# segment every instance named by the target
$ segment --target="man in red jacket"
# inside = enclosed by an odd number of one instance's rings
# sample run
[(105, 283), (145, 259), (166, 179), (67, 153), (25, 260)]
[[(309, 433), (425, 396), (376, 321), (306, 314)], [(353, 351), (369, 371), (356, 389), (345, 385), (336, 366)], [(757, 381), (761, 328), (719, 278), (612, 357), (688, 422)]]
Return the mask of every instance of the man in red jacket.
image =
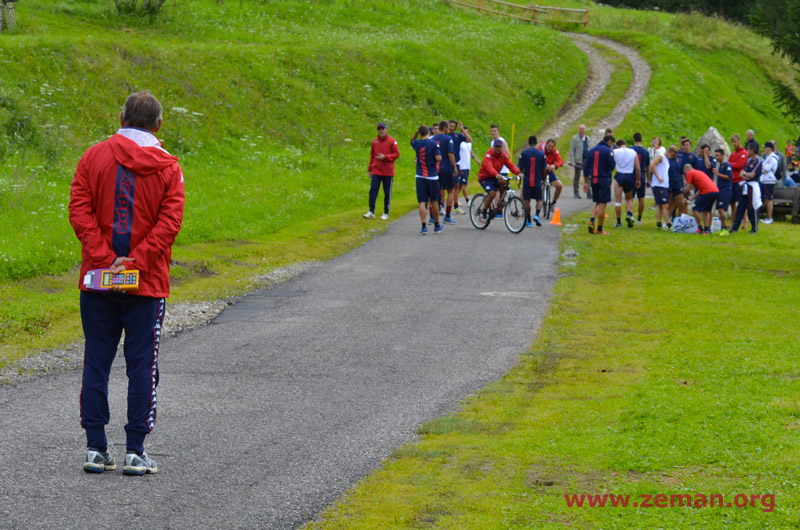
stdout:
[(383, 186), (384, 196), (384, 212), (380, 219), (387, 220), (389, 216), (392, 183), (395, 172), (394, 164), (399, 156), (399, 149), (398, 144), (392, 137), (388, 136), (386, 124), (382, 122), (377, 125), (377, 138), (372, 141), (368, 171), (371, 181), (369, 196), (369, 212), (363, 215), (367, 219), (373, 219), (378, 194), (381, 186)]
[[(558, 178), (556, 174), (556, 169), (562, 167), (564, 163), (562, 158), (556, 147), (556, 140), (551, 138), (539, 146), (539, 149), (545, 153), (547, 165), (546, 172), (548, 175), (549, 184), (555, 188), (555, 193), (550, 205), (555, 206), (560, 196), (563, 186), (562, 182)], [(543, 183), (545, 186), (547, 183)]]
[(183, 175), (177, 159), (164, 150), (155, 135), (162, 123), (161, 104), (148, 90), (129, 95), (120, 116), (121, 128), (111, 138), (89, 148), (79, 162), (71, 187), (69, 220), (82, 246), (81, 279), (92, 269), (109, 269), (115, 273), (130, 268), (139, 270), (139, 287), (137, 291), (91, 292), (81, 281), (80, 306), (85, 342), (84, 367), (80, 399), (81, 423), (86, 433), (88, 450), (83, 469), (87, 472), (99, 473), (117, 468), (109, 449), (104, 428), (109, 422), (108, 389), (109, 374), (123, 330), (125, 334), (124, 352), (129, 383), (124, 474), (139, 475), (157, 472), (158, 468), (144, 451), (144, 439), (153, 429), (156, 419), (156, 388), (159, 379), (158, 355), (165, 308), (165, 298), (169, 296), (169, 270), (172, 245), (181, 227), (185, 200)]
[[(742, 199), (741, 186), (739, 185), (743, 180), (741, 173), (750, 158), (747, 151), (742, 145), (740, 135), (733, 134), (731, 140), (734, 150), (729, 157), (728, 162), (732, 169), (733, 194), (730, 206), (731, 208), (731, 219), (735, 219), (738, 202)], [(745, 229), (746, 225), (741, 228)]]
[(478, 178), (480, 184), (488, 194), (481, 208), (481, 214), (486, 218), (489, 214), (488, 209), (499, 192), (504, 193), (508, 186), (506, 179), (501, 176), (500, 171), (505, 167), (518, 176), (522, 171), (513, 164), (503, 150), (504, 144), (500, 139), (494, 140), (492, 148), (485, 154), (479, 171)]

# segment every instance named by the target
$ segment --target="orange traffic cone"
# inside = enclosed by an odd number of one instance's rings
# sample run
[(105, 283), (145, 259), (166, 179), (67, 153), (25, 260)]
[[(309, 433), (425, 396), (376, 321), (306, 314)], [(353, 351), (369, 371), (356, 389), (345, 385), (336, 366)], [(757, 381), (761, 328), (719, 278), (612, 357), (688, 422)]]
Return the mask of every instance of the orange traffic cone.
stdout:
[(560, 217), (560, 209), (556, 208), (553, 218), (549, 224), (561, 226)]

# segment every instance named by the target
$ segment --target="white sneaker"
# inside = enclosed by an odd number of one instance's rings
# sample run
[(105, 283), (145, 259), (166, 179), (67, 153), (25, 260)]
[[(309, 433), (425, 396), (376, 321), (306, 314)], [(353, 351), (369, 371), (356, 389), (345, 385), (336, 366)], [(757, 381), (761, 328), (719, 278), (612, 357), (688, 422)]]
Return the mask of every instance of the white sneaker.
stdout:
[(382, 220), (387, 220), (389, 219), (389, 215), (386, 213), (385, 213), (379, 218)]
[(374, 213), (370, 212), (368, 212), (362, 216), (366, 219), (372, 219), (375, 217)]
[(763, 224), (773, 224), (773, 219), (769, 218), (767, 218), (762, 221)]

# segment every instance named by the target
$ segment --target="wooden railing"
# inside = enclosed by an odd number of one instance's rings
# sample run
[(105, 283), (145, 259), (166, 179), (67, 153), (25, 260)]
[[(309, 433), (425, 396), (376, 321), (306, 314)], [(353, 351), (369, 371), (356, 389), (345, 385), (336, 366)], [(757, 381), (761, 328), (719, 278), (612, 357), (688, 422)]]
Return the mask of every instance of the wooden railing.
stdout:
[(485, 12), (509, 17), (524, 21), (535, 23), (556, 22), (581, 24), (585, 27), (588, 23), (589, 9), (575, 9), (532, 4), (528, 6), (509, 2), (502, 0), (447, 0), (449, 3), (475, 9), (481, 12)]

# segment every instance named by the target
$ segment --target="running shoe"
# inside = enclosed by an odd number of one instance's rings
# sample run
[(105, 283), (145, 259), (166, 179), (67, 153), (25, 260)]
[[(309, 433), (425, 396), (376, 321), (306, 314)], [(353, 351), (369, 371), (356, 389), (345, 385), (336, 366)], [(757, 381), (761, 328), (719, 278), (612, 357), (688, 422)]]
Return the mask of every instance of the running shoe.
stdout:
[(723, 229), (718, 232), (718, 234), (719, 236), (724, 237), (730, 236), (730, 232), (726, 229)]
[(453, 213), (461, 215), (461, 214), (465, 214), (466, 212), (457, 207), (453, 211)]
[(429, 220), (429, 224), (430, 224), (434, 225), (435, 223), (435, 219), (431, 216)]
[(633, 217), (629, 216), (626, 217), (626, 222), (628, 227), (631, 228), (634, 226), (634, 221)]
[(123, 468), (123, 474), (128, 475), (136, 475), (141, 476), (149, 473), (150, 474), (157, 473), (158, 469), (156, 463), (150, 459), (146, 453), (139, 455), (132, 452), (128, 452), (125, 457), (125, 465)]
[(504, 219), (504, 216), (502, 212), (500, 212), (494, 216), (494, 219)]
[(427, 226), (422, 226), (422, 227), (419, 233), (421, 235), (427, 235), (428, 233), (428, 231)]
[(536, 224), (536, 226), (542, 226), (542, 223), (539, 216), (537, 215), (536, 214), (533, 218), (533, 220)]
[(593, 222), (590, 222), (588, 225), (588, 230), (590, 234), (594, 234), (595, 232), (595, 226)]
[(601, 229), (599, 229), (595, 231), (596, 236), (597, 235), (609, 235), (609, 232), (607, 232)]
[(384, 213), (380, 218), (382, 220), (388, 220), (389, 218), (389, 217), (388, 213)]
[(767, 218), (761, 221), (764, 224), (773, 224), (774, 220), (770, 218)]
[(83, 465), (83, 470), (88, 473), (102, 473), (105, 471), (112, 471), (117, 468), (115, 461), (108, 451), (103, 452), (95, 448), (88, 448), (87, 452), (86, 459)]
[(581, 197), (579, 193), (578, 192), (574, 192), (574, 198), (576, 199), (580, 199)]
[(363, 215), (364, 218), (367, 219), (372, 219), (375, 217), (374, 213), (370, 211)]
[(446, 216), (443, 221), (445, 223), (455, 225), (456, 223), (456, 221), (451, 218), (453, 217), (447, 216)]
[(444, 225), (440, 224), (434, 227), (434, 233), (441, 233), (444, 229)]
[(641, 220), (637, 220), (636, 223), (638, 226), (642, 226), (642, 222)]
[(534, 226), (532, 222), (530, 221), (526, 221), (525, 226), (526, 224), (526, 227), (532, 228)]
[(617, 222), (614, 226), (614, 228), (621, 228), (622, 226), (621, 222)]

